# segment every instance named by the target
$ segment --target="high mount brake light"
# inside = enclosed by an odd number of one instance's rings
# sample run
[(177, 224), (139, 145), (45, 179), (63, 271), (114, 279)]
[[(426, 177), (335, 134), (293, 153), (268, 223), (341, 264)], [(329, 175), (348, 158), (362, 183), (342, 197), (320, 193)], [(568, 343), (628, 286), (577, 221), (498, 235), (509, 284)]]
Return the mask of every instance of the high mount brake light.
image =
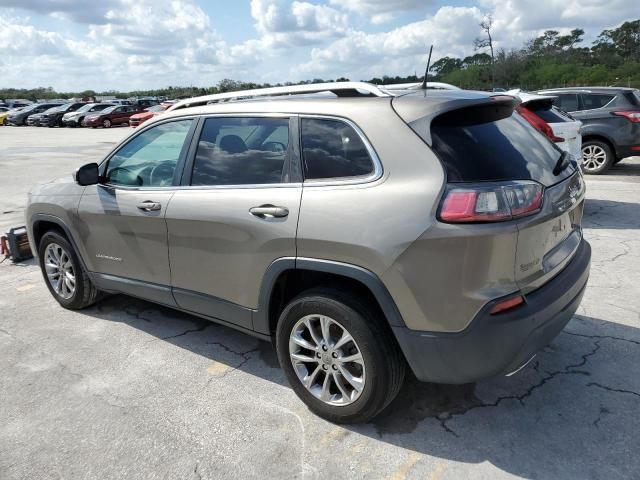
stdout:
[(515, 110), (524, 118), (535, 128), (554, 142), (562, 142), (565, 140), (563, 137), (559, 137), (555, 135), (549, 124), (536, 114), (524, 106), (520, 105)]
[(534, 214), (541, 210), (543, 195), (543, 190), (541, 185), (533, 181), (514, 181), (483, 184), (449, 184), (441, 205), (439, 216), (440, 220), (447, 223), (462, 223), (495, 222), (506, 221)]
[(613, 115), (625, 117), (628, 120), (633, 123), (640, 123), (640, 111), (619, 111), (617, 112), (613, 112), (612, 111)]

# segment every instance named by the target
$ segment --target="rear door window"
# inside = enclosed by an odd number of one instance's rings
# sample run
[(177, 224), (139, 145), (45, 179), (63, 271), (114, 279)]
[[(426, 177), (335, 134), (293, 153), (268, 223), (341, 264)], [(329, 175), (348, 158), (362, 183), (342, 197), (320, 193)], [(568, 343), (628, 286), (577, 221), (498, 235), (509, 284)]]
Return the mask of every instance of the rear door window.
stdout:
[(615, 97), (615, 95), (601, 94), (582, 94), (583, 109), (586, 110), (601, 108), (605, 106), (611, 102)]
[(198, 186), (269, 184), (281, 183), (288, 180), (289, 122), (288, 118), (245, 117), (241, 118), (222, 117), (206, 119), (201, 132), (192, 173), (191, 185)]
[(578, 96), (575, 94), (559, 94), (557, 99), (555, 103), (561, 110), (568, 112), (580, 111), (578, 100)]
[(531, 126), (517, 113), (492, 121), (475, 111), (468, 108), (446, 113), (434, 119), (431, 125), (432, 147), (447, 172), (447, 183), (464, 182), (519, 180), (535, 180), (547, 186), (555, 184), (572, 173), (573, 169), (567, 168), (557, 177), (552, 172), (560, 157), (561, 151), (543, 135)]
[(301, 140), (305, 179), (310, 180), (361, 177), (373, 174), (375, 170), (374, 164), (367, 148), (359, 134), (348, 124), (339, 120), (315, 118), (301, 118)]

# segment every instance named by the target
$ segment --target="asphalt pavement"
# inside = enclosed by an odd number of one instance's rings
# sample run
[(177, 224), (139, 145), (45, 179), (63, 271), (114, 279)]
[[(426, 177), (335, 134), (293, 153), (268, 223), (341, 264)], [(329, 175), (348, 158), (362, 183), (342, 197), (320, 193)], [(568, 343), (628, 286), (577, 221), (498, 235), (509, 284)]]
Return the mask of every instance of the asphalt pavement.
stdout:
[[(563, 333), (517, 375), (461, 386), (422, 384), (409, 379), (394, 403), (373, 424), (338, 427), (311, 414), (288, 386), (270, 345), (220, 325), (123, 295), (110, 296), (88, 310), (73, 312), (62, 309), (49, 295), (35, 261), (0, 263), (0, 480), (17, 479), (387, 478), (392, 479), (524, 478), (629, 479), (640, 476), (640, 158), (622, 161), (606, 177), (587, 177), (588, 192), (583, 226), (594, 251), (591, 275), (582, 305)], [(36, 182), (70, 174), (78, 165), (98, 160), (131, 130), (125, 127), (105, 130), (0, 127), (0, 231), (24, 223), (23, 210), (29, 188)]]

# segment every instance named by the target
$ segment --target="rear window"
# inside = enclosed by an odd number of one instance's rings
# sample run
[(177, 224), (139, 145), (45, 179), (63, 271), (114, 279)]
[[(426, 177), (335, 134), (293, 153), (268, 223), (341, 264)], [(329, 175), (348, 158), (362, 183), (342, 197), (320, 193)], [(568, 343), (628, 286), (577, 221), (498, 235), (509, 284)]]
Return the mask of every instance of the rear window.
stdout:
[(272, 184), (288, 182), (287, 154), (289, 150), (289, 118), (244, 117), (240, 118), (226, 117), (206, 118), (198, 144), (193, 170), (191, 184), (201, 186)]
[(624, 94), (627, 99), (632, 105), (636, 106), (640, 106), (640, 91), (638, 90), (633, 90), (631, 91), (625, 91)]
[(555, 105), (562, 110), (568, 112), (574, 112), (580, 110), (578, 102), (578, 96), (575, 94), (559, 94), (557, 100), (555, 101)]
[(305, 179), (309, 180), (318, 179), (329, 179), (355, 177), (359, 177), (372, 174), (374, 170), (374, 165), (368, 150), (359, 134), (348, 124), (338, 120), (329, 119), (301, 118), (301, 140)]
[(583, 108), (585, 110), (595, 109), (604, 107), (614, 99), (616, 95), (602, 94), (582, 94)]
[(559, 110), (551, 108), (530, 108), (529, 106), (525, 107), (531, 110), (538, 116), (548, 123), (557, 123), (570, 122), (571, 120), (566, 116), (562, 114)]
[(561, 151), (543, 135), (533, 128), (517, 113), (507, 116), (501, 115), (494, 121), (484, 115), (475, 115), (472, 109), (466, 108), (447, 113), (434, 119), (431, 125), (432, 147), (445, 168), (448, 183), (465, 182), (519, 180), (534, 180), (548, 186), (561, 181), (564, 176), (556, 177), (552, 172), (561, 155)]

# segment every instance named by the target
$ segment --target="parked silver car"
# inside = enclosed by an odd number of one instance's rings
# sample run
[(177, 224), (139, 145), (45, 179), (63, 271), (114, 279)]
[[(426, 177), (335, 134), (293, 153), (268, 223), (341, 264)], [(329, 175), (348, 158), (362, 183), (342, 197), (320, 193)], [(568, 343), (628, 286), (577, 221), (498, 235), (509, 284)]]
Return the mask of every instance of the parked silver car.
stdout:
[(78, 309), (94, 304), (100, 291), (125, 293), (202, 316), (275, 343), (279, 360), (295, 392), (316, 413), (335, 422), (366, 422), (384, 409), (400, 390), (407, 365), (422, 382), (465, 383), (517, 371), (564, 328), (581, 301), (589, 273), (590, 246), (582, 237), (581, 222), (585, 191), (582, 174), (567, 155), (516, 113), (514, 97), (465, 91), (391, 91), (368, 84), (351, 82), (289, 87), (223, 94), (182, 101), (134, 132), (98, 164), (85, 164), (72, 178), (36, 187), (30, 194), (26, 215), (30, 240), (38, 255), (45, 281), (54, 298), (65, 308)]

